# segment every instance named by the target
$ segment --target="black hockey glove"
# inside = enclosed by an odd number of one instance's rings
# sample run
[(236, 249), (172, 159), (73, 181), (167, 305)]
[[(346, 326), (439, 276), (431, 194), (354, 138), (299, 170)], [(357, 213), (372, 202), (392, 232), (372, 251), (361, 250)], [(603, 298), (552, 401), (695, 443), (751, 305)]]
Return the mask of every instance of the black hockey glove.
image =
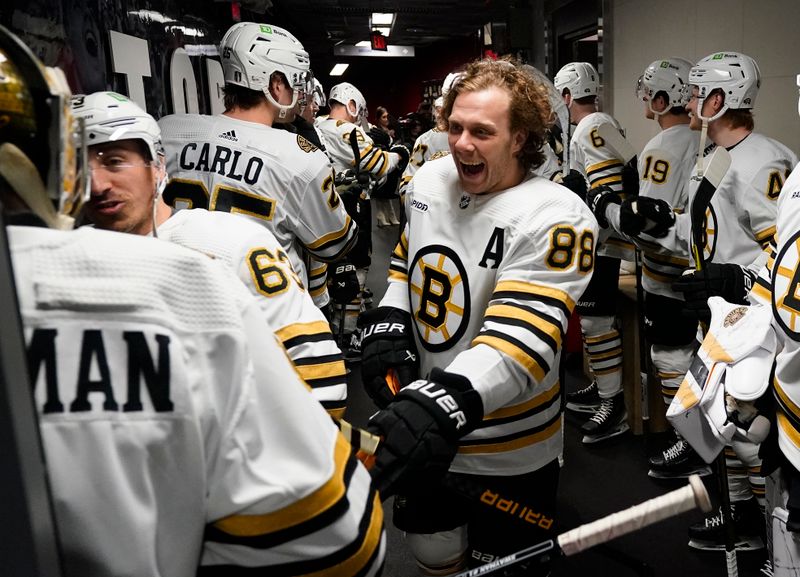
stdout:
[(638, 171), (637, 161), (637, 157), (633, 156), (623, 167), (621, 172), (623, 193), (625, 194), (627, 198), (638, 196), (640, 179)]
[(379, 307), (360, 314), (358, 324), (362, 329), (362, 355), (361, 372), (362, 382), (368, 395), (379, 408), (383, 409), (391, 402), (399, 389), (419, 378), (419, 358), (412, 333), (410, 313), (393, 307)]
[(568, 188), (576, 194), (582, 200), (586, 200), (587, 190), (587, 183), (585, 178), (581, 173), (576, 170), (572, 169), (567, 175), (562, 177), (561, 182), (562, 185)]
[(390, 147), (390, 143), (391, 139), (390, 135), (382, 130), (376, 126), (371, 126), (369, 132), (368, 130), (368, 135), (378, 147), (384, 150), (388, 150)]
[(649, 197), (637, 196), (638, 197), (626, 198), (622, 203), (620, 209), (620, 225), (622, 232), (629, 236), (635, 236), (641, 233), (645, 233), (656, 238), (663, 238), (675, 223), (675, 217), (673, 209), (666, 201)]
[(345, 259), (332, 265), (332, 273), (329, 277), (329, 293), (334, 303), (339, 304), (345, 304), (351, 302), (358, 295), (360, 288), (355, 266)]
[(605, 185), (601, 185), (588, 191), (586, 198), (586, 202), (592, 211), (599, 225), (604, 228), (608, 228), (609, 224), (605, 214), (607, 206), (612, 203), (616, 204), (620, 204), (621, 200), (618, 194), (609, 187)]
[(410, 157), (410, 152), (405, 146), (398, 144), (392, 146), (389, 150), (390, 152), (398, 154), (400, 157), (400, 162), (394, 170), (399, 173), (403, 172), (408, 164)]
[(384, 500), (394, 493), (411, 494), (420, 494), (436, 485), (447, 471), (457, 451), (459, 439), (475, 429), (483, 417), (483, 404), (480, 396), (466, 377), (434, 368), (431, 373), (430, 380), (418, 380), (403, 388), (386, 408), (372, 417), (368, 426), (369, 431), (382, 437), (371, 472), (376, 487)]
[(755, 278), (755, 274), (739, 265), (730, 263), (706, 263), (703, 270), (687, 273), (672, 285), (673, 290), (682, 293), (686, 301), (683, 312), (685, 316), (703, 321), (709, 321), (711, 317), (710, 310), (707, 303), (707, 299), (712, 296), (719, 296), (734, 304), (749, 304), (746, 297), (752, 287)]

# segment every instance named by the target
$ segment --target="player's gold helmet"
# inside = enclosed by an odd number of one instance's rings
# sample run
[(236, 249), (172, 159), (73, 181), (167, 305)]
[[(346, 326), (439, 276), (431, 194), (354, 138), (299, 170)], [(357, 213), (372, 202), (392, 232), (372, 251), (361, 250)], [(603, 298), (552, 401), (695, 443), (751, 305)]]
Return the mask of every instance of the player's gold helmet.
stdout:
[(85, 149), (81, 145), (81, 131), (71, 112), (69, 88), (62, 71), (56, 68), (46, 68), (16, 36), (0, 25), (0, 176), (29, 208), (50, 226), (56, 228), (68, 228), (88, 195), (88, 189), (85, 184), (85, 162), (79, 162), (79, 151)]

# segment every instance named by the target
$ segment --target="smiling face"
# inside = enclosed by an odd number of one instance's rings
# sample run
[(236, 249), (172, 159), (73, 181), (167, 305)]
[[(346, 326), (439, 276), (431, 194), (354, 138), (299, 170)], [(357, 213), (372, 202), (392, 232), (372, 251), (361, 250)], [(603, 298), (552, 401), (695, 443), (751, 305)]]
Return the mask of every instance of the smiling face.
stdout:
[(143, 144), (137, 140), (123, 140), (89, 147), (91, 178), (91, 197), (86, 206), (87, 217), (98, 228), (109, 230), (139, 234), (147, 234), (151, 231), (153, 223), (153, 203), (159, 169), (151, 164), (145, 156)]
[(524, 131), (510, 131), (510, 97), (507, 91), (498, 87), (492, 86), (486, 89), (461, 93), (456, 97), (448, 120), (449, 128), (449, 147), (457, 168), (462, 187), (467, 193), (478, 194), (496, 192), (510, 188), (520, 183), (526, 172), (516, 155), (521, 149), (527, 136)]

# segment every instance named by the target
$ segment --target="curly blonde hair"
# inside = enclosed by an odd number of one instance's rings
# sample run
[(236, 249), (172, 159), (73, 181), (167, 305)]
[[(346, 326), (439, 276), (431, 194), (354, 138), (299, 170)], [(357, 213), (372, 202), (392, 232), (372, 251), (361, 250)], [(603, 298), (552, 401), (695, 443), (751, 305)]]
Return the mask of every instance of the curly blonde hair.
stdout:
[(459, 94), (479, 91), (494, 87), (504, 89), (510, 94), (510, 132), (519, 130), (526, 131), (528, 136), (517, 156), (525, 171), (537, 168), (546, 160), (541, 150), (547, 140), (548, 129), (552, 126), (555, 117), (549, 101), (547, 89), (543, 86), (530, 74), (525, 71), (514, 58), (505, 58), (498, 60), (477, 60), (467, 65), (466, 69), (446, 94), (438, 127), (445, 132), (449, 131), (449, 118), (456, 98)]

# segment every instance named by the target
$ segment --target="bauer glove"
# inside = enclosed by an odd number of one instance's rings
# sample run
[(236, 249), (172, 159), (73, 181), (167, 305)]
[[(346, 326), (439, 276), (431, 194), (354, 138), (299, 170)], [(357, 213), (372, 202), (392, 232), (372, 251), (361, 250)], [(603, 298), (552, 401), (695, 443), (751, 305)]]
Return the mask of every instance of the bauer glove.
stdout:
[(329, 278), (329, 292), (333, 301), (338, 304), (345, 304), (350, 302), (358, 296), (360, 288), (355, 266), (345, 259), (332, 266), (333, 271)]
[(586, 198), (587, 204), (593, 213), (599, 225), (604, 228), (608, 228), (609, 224), (606, 215), (606, 209), (609, 204), (620, 204), (621, 200), (619, 196), (614, 190), (607, 186), (601, 185), (588, 191)]
[(362, 356), (361, 371), (362, 381), (366, 391), (375, 404), (381, 409), (386, 407), (393, 399), (397, 391), (419, 377), (419, 358), (412, 334), (411, 317), (409, 313), (393, 307), (379, 307), (360, 314), (358, 325), (362, 328)]
[(755, 276), (752, 272), (739, 265), (730, 263), (706, 263), (702, 271), (694, 271), (684, 275), (672, 285), (673, 290), (682, 293), (686, 302), (683, 315), (703, 321), (710, 321), (711, 315), (707, 301), (710, 296), (719, 296), (734, 304), (749, 304), (746, 297), (752, 287)]
[(431, 373), (430, 380), (417, 380), (401, 390), (387, 408), (377, 413), (370, 421), (368, 430), (384, 438), (375, 457), (375, 463), (371, 470), (376, 487), (384, 500), (394, 493), (411, 494), (425, 493), (425, 489), (436, 485), (448, 470), (458, 448), (459, 439), (475, 429), (483, 417), (483, 404), (480, 396), (466, 377), (434, 368)]

